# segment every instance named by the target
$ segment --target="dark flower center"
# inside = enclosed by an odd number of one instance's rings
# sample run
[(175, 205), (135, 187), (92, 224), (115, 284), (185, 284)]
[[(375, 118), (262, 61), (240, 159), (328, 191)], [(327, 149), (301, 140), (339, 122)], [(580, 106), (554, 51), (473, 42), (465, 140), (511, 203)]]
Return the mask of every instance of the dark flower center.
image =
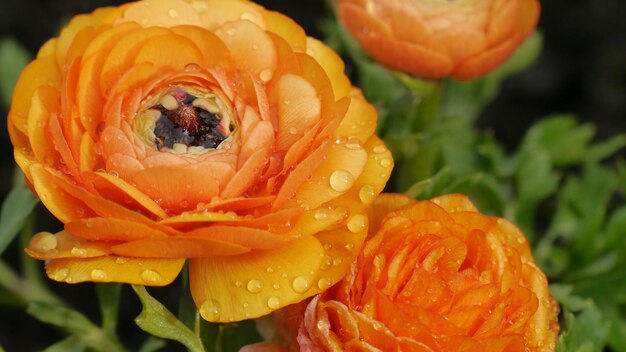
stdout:
[(155, 122), (154, 133), (156, 146), (159, 151), (163, 148), (176, 149), (176, 144), (188, 147), (200, 147), (210, 149), (215, 149), (233, 132), (234, 127), (230, 118), (224, 114), (216, 103), (215, 97), (200, 98), (176, 86), (160, 98), (157, 104), (149, 109), (158, 111), (159, 116)]

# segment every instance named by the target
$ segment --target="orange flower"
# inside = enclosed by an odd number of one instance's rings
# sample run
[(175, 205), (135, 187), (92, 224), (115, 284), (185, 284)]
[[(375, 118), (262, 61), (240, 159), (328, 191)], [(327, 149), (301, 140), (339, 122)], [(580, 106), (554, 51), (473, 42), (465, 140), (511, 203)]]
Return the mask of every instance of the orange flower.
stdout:
[(17, 162), (46, 207), (65, 224), (64, 232), (36, 234), (26, 251), (34, 258), (45, 260), (49, 278), (64, 282), (111, 281), (160, 286), (175, 279), (188, 257), (192, 295), (205, 320), (228, 321), (256, 317), (319, 292), (340, 280), (359, 250), (367, 231), (366, 207), (383, 188), (393, 166), (389, 151), (374, 134), (377, 114), (343, 74), (343, 63), (327, 46), (307, 36), (291, 19), (244, 0), (146, 0), (75, 17), (57, 38), (51, 39), (40, 50), (36, 59), (24, 70), (15, 90), (8, 124)]
[(489, 72), (504, 62), (535, 28), (540, 12), (539, 0), (454, 0), (339, 0), (339, 13), (341, 21), (369, 54), (384, 64), (396, 69), (424, 77), (435, 78), (450, 76), (462, 80), (472, 79)]
[[(554, 351), (559, 328), (557, 323), (558, 305), (549, 293), (546, 278), (532, 258), (528, 243), (519, 229), (506, 220), (481, 214), (464, 195), (448, 195), (429, 201), (416, 202), (401, 195), (381, 195), (371, 211), (369, 232), (374, 235), (367, 241), (361, 254), (344, 279), (328, 291), (313, 298), (304, 311), (304, 304), (296, 305), (270, 315), (275, 329), (294, 344), (296, 332), (289, 327), (298, 316), (302, 322), (296, 339), (301, 351), (474, 351), (497, 352)], [(250, 345), (246, 351), (263, 351)]]

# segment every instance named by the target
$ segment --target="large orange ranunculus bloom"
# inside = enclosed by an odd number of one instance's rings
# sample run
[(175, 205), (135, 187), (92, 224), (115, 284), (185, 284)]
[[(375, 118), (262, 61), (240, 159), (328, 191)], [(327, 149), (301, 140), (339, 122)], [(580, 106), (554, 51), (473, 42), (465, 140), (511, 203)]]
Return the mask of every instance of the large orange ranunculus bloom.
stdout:
[[(294, 305), (271, 315), (275, 328), (287, 341), (291, 340), (292, 349), (304, 351), (380, 351), (519, 352), (546, 352), (556, 350), (558, 305), (549, 293), (546, 278), (533, 259), (527, 241), (519, 229), (506, 220), (481, 214), (464, 195), (447, 195), (428, 201), (416, 201), (400, 195), (381, 195), (370, 212), (370, 237), (357, 261), (338, 285), (312, 299), (308, 305)], [(246, 351), (263, 351), (263, 345), (252, 345)], [(298, 316), (301, 323), (299, 332), (291, 326), (298, 326)]]
[(424, 77), (435, 78), (450, 76), (461, 80), (472, 79), (489, 72), (505, 61), (534, 29), (538, 20), (540, 9), (539, 0), (344, 0), (339, 0), (338, 8), (341, 21), (369, 54), (384, 64), (396, 69)]
[(47, 208), (66, 225), (63, 232), (36, 234), (26, 251), (34, 258), (46, 260), (46, 271), (51, 279), (72, 283), (86, 281), (114, 281), (158, 286), (168, 284), (176, 277), (188, 257), (192, 295), (204, 318), (211, 321), (230, 321), (256, 317), (319, 292), (340, 280), (359, 250), (367, 230), (366, 208), (383, 188), (393, 165), (390, 153), (375, 135), (376, 113), (344, 75), (342, 61), (327, 46), (307, 36), (291, 19), (244, 0), (147, 0), (74, 17), (58, 37), (47, 42), (21, 76), (15, 90), (8, 125), (17, 161), (28, 181)]

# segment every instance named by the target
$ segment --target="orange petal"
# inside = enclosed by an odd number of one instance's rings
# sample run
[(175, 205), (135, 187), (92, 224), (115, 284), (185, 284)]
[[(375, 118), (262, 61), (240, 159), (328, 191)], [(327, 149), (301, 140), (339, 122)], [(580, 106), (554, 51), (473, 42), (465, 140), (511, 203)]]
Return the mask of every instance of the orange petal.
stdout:
[(33, 185), (39, 197), (49, 211), (62, 222), (66, 223), (76, 219), (80, 219), (84, 217), (93, 217), (95, 214), (83, 200), (68, 193), (63, 189), (58, 186), (58, 178), (53, 176), (46, 167), (40, 164), (34, 164), (30, 166), (29, 171), (32, 175)]
[(341, 58), (331, 49), (322, 42), (316, 39), (307, 36), (306, 47), (306, 53), (316, 59), (331, 80), (331, 82), (335, 96), (335, 100), (338, 100), (348, 95), (352, 87), (350, 81), (344, 73), (345, 66)]
[(265, 10), (267, 11), (263, 11), (263, 16), (265, 19), (267, 31), (275, 33), (280, 37), (287, 41), (294, 50), (302, 52), (306, 49), (308, 37), (306, 35), (303, 29), (292, 19), (278, 12)]
[(468, 197), (462, 194), (449, 194), (445, 195), (431, 199), (434, 203), (440, 206), (448, 212), (450, 213), (467, 211), (468, 212), (478, 212), (478, 210)]
[(175, 71), (183, 70), (188, 64), (195, 64), (204, 65), (204, 59), (202, 54), (196, 45), (190, 40), (180, 35), (170, 34), (154, 37), (145, 43), (139, 50), (135, 59), (135, 64), (146, 62), (151, 62), (158, 68), (169, 68)]
[(187, 234), (190, 236), (209, 239), (236, 244), (253, 249), (273, 249), (284, 245), (292, 239), (288, 236), (277, 234), (271, 232), (253, 228), (238, 226), (224, 226), (218, 225), (216, 226), (203, 227), (192, 231)]
[(318, 95), (314, 87), (306, 80), (298, 76), (292, 74), (288, 74), (281, 77), (276, 86), (277, 91), (278, 121), (278, 125), (277, 148), (283, 150), (294, 143), (299, 137), (320, 119), (321, 105)]
[(154, 258), (193, 258), (216, 257), (228, 256), (242, 254), (250, 251), (249, 248), (237, 244), (206, 238), (183, 236), (176, 237), (147, 238), (112, 246), (111, 251), (117, 255), (137, 257)]
[(47, 232), (41, 232), (32, 237), (27, 248), (24, 249), (26, 253), (35, 259), (46, 260), (61, 258), (78, 258), (101, 257), (109, 254), (111, 244), (103, 242), (90, 242), (74, 236), (65, 231), (62, 231), (56, 234), (52, 234)]
[(213, 33), (201, 27), (186, 25), (173, 27), (171, 30), (175, 33), (185, 37), (193, 42), (198, 48), (203, 55), (205, 61), (205, 65), (211, 67), (219, 67), (228, 70), (232, 65), (233, 59), (227, 46)]
[(36, 159), (44, 162), (50, 165), (54, 164), (58, 155), (50, 141), (50, 137), (46, 126), (51, 113), (58, 113), (60, 108), (60, 97), (58, 89), (48, 86), (40, 86), (34, 93), (28, 119), (28, 135), (33, 153)]
[(226, 185), (220, 194), (221, 197), (225, 198), (236, 197), (240, 196), (254, 184), (261, 172), (264, 166), (267, 162), (268, 149), (258, 149), (255, 153), (251, 155)]
[(31, 99), (37, 89), (43, 85), (48, 85), (59, 89), (61, 85), (61, 75), (60, 71), (53, 56), (46, 56), (37, 59), (27, 65), (22, 72), (15, 86), (10, 110), (9, 118), (18, 130), (24, 134), (28, 134), (28, 116), (31, 105)]
[(357, 138), (361, 143), (365, 143), (374, 133), (376, 128), (377, 113), (373, 105), (369, 104), (359, 91), (352, 91), (348, 109), (338, 128), (334, 131), (333, 135), (337, 137), (342, 137), (349, 138), (353, 137)]
[(161, 237), (167, 236), (166, 234), (154, 228), (138, 223), (130, 221), (112, 218), (97, 218), (92, 218), (77, 220), (70, 222), (65, 225), (65, 229), (68, 233), (86, 240), (99, 241), (132, 241), (146, 238)]
[[(312, 237), (307, 237), (273, 250), (263, 250), (253, 251), (244, 255), (219, 258), (190, 259), (190, 285), (193, 298), (203, 318), (209, 321), (218, 322), (234, 321), (259, 317), (284, 306), (298, 302), (320, 291), (310, 274), (319, 270), (324, 251), (318, 240)], [(225, 285), (215, 285), (211, 282), (221, 282)]]
[(199, 17), (197, 13), (191, 5), (182, 0), (145, 0), (140, 2), (134, 3), (127, 7), (120, 22), (135, 22), (140, 24), (144, 27), (154, 27), (158, 26), (165, 27), (172, 27), (178, 25), (192, 25), (199, 26), (201, 25)]
[(255, 24), (261, 28), (265, 28), (265, 21), (257, 6), (255, 6), (252, 2), (236, 0), (237, 1), (209, 0), (192, 2), (192, 6), (196, 9), (200, 16), (203, 26), (212, 30), (228, 22), (242, 20), (249, 21)]
[(452, 73), (453, 77), (460, 80), (467, 80), (475, 78), (486, 73), (499, 65), (511, 56), (518, 43), (514, 38), (510, 38), (499, 45), (486, 51), (459, 64)]
[(276, 67), (277, 59), (276, 51), (272, 39), (260, 27), (249, 21), (237, 21), (233, 22), (228, 22), (219, 27), (215, 32), (229, 49), (239, 69), (248, 71), (265, 81), (269, 80), (273, 74)]
[(138, 206), (141, 210), (146, 211), (162, 219), (168, 217), (167, 213), (155, 202), (146, 195), (122, 179), (113, 175), (101, 172), (89, 173), (90, 176), (95, 188), (107, 199), (112, 199), (121, 204), (127, 204), (127, 207)]
[(165, 286), (174, 281), (184, 264), (185, 259), (158, 259), (123, 257), (108, 256), (95, 258), (77, 259), (56, 259), (46, 264), (46, 271), (49, 278), (56, 281), (70, 283), (76, 283), (88, 281), (105, 282), (118, 282), (151, 286)]

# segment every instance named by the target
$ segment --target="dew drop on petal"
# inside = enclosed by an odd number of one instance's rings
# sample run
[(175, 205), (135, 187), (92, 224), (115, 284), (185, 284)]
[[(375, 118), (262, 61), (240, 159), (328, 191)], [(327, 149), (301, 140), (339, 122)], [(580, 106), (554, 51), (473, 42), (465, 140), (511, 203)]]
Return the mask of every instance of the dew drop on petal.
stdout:
[(387, 150), (385, 146), (381, 144), (381, 145), (376, 146), (373, 150), (374, 153), (379, 154), (386, 152), (386, 150)]
[(84, 249), (76, 247), (73, 247), (70, 252), (73, 256), (78, 257), (86, 257), (87, 255), (87, 251)]
[(296, 128), (295, 127), (291, 127), (290, 129), (289, 127), (289, 133), (292, 135), (296, 135), (298, 132)]
[(359, 197), (362, 202), (366, 204), (370, 204), (374, 201), (376, 197), (376, 193), (374, 187), (371, 185), (364, 185), (359, 191)]
[(280, 299), (274, 295), (267, 300), (267, 306), (271, 309), (277, 309), (280, 305)]
[(330, 185), (332, 189), (338, 192), (344, 192), (350, 189), (354, 183), (354, 178), (351, 173), (345, 170), (337, 170), (331, 174), (329, 181)]
[(201, 13), (207, 10), (208, 6), (206, 2), (204, 1), (193, 1), (191, 4), (192, 7), (199, 13)]
[(320, 290), (325, 290), (329, 288), (332, 284), (332, 282), (330, 278), (321, 278), (320, 280), (319, 278), (317, 285)]
[(275, 270), (271, 267), (267, 267), (266, 270), (267, 273), (273, 273), (274, 271)]
[(334, 258), (332, 265), (336, 267), (340, 266), (343, 262), (343, 259), (341, 258), (336, 258), (335, 260)]
[(153, 270), (148, 269), (143, 271), (142, 271), (140, 275), (141, 279), (147, 284), (154, 284), (158, 283), (162, 280), (161, 275), (157, 272)]
[(346, 143), (345, 146), (347, 149), (356, 150), (361, 149), (361, 146), (360, 141), (358, 138), (354, 137), (350, 137)]
[(45, 252), (56, 249), (58, 245), (58, 241), (55, 235), (46, 232), (42, 232), (34, 236), (32, 241), (34, 246), (38, 251)]
[(390, 159), (385, 158), (380, 161), (380, 165), (383, 167), (387, 168), (387, 167), (391, 166), (392, 162)]
[(348, 229), (353, 233), (357, 233), (363, 231), (367, 225), (368, 221), (367, 216), (363, 214), (357, 214), (350, 219), (347, 224)]
[(93, 281), (102, 281), (106, 280), (107, 276), (107, 274), (104, 270), (100, 269), (93, 269), (90, 276)]
[(174, 9), (171, 9), (168, 11), (168, 15), (172, 18), (176, 18), (178, 16), (178, 12)]
[(121, 265), (126, 263), (126, 259), (122, 257), (117, 257), (115, 261), (117, 263), (115, 264)]
[(53, 273), (52, 278), (56, 281), (62, 281), (66, 279), (68, 277), (69, 273), (69, 269), (67, 268), (60, 268)]
[(241, 281), (235, 281), (235, 283), (234, 283), (236, 287), (240, 288), (243, 287), (244, 283)]
[(273, 72), (269, 69), (263, 69), (259, 74), (259, 78), (264, 82), (268, 82), (272, 77), (273, 76)]
[(201, 315), (209, 320), (214, 321), (219, 319), (221, 314), (221, 304), (217, 301), (213, 299), (208, 299), (201, 305), (200, 310)]
[(330, 256), (326, 255), (325, 255), (321, 263), (320, 268), (322, 270), (327, 270), (331, 267), (332, 263), (332, 259)]
[(248, 282), (246, 287), (249, 292), (252, 293), (258, 293), (262, 291), (263, 285), (259, 280), (255, 280), (253, 279)]
[(303, 293), (305, 292), (310, 288), (311, 284), (309, 279), (303, 276), (298, 276), (293, 280), (292, 285), (293, 290), (297, 293)]
[(320, 221), (323, 220), (327, 219), (329, 215), (327, 210), (325, 209), (320, 209), (315, 212), (314, 217), (315, 219)]
[(281, 286), (279, 285), (281, 284), (275, 283), (272, 287), (276, 290), (280, 289)]

